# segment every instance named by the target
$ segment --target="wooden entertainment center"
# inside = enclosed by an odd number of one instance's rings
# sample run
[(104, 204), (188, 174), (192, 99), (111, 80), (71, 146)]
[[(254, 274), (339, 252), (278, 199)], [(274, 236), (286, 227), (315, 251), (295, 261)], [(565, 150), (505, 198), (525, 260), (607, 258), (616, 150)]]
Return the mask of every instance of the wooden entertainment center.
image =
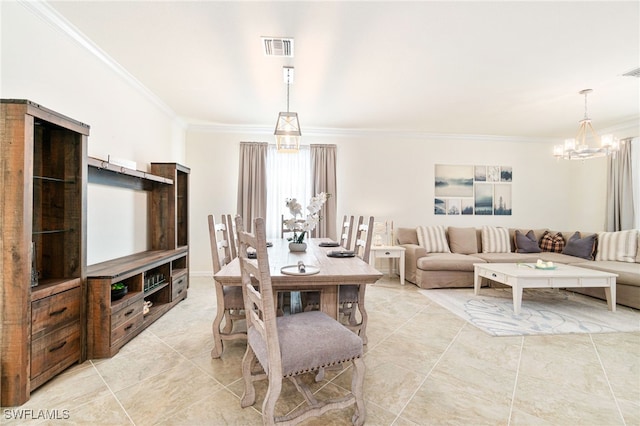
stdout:
[[(151, 163), (150, 172), (135, 170), (86, 156), (89, 126), (27, 100), (1, 99), (0, 104), (1, 141), (0, 162), (3, 184), (0, 194), (0, 228), (2, 256), (0, 295), (0, 340), (1, 358), (0, 405), (4, 407), (18, 406), (26, 402), (32, 391), (68, 367), (87, 359), (113, 356), (126, 343), (188, 295), (188, 200), (189, 168), (176, 163)], [(148, 215), (150, 250), (87, 266), (87, 183), (124, 187), (149, 192)], [(129, 292), (120, 299), (111, 301), (111, 285), (120, 282), (126, 284)], [(150, 302), (149, 312), (143, 313), (145, 302)]]

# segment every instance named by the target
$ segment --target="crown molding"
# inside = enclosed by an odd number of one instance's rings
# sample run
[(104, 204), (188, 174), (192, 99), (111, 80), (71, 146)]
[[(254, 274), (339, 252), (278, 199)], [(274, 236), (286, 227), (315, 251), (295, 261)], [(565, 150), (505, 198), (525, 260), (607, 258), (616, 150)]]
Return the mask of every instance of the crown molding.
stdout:
[(144, 85), (115, 60), (99, 47), (56, 10), (47, 1), (42, 1), (18, 0), (18, 2), (28, 10), (65, 34), (88, 52), (97, 58), (131, 86), (183, 128), (187, 129), (187, 122), (176, 114), (172, 109), (153, 92)]
[[(358, 138), (414, 139), (425, 140), (478, 140), (500, 142), (557, 143), (559, 138), (539, 138), (516, 136), (507, 136), (472, 134), (456, 134), (421, 132), (402, 130), (395, 131), (384, 129), (346, 129), (324, 128), (308, 128), (304, 127), (302, 137), (335, 137)], [(208, 123), (188, 123), (187, 131), (206, 133), (225, 133), (249, 135), (259, 135), (264, 136), (273, 134), (273, 127), (257, 126), (227, 125)]]

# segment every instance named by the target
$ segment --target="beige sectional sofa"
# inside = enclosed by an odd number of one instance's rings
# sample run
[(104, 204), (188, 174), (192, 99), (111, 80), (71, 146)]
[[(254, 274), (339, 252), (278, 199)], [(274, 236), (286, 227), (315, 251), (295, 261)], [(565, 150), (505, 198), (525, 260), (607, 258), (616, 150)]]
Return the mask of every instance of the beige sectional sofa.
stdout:
[[(444, 231), (447, 247), (428, 252), (426, 247), (430, 245), (418, 239), (418, 232), (425, 238), (424, 227), (416, 228), (398, 228), (396, 234), (396, 243), (405, 247), (405, 280), (423, 288), (473, 287), (474, 275), (474, 263), (535, 262), (539, 259), (554, 262), (610, 272), (618, 274), (617, 281), (617, 303), (638, 309), (640, 309), (640, 246), (640, 232), (636, 230), (636, 246), (632, 258), (624, 257), (625, 261), (615, 260), (591, 260), (566, 254), (554, 252), (525, 253), (517, 252), (516, 238), (516, 229), (508, 229), (510, 246), (500, 252), (492, 252), (483, 247), (483, 233), (488, 234), (487, 227), (479, 228), (447, 227)], [(522, 241), (522, 235), (532, 231), (537, 241), (541, 240), (545, 234), (558, 236), (558, 232), (545, 229), (519, 229), (518, 241)], [(573, 291), (604, 299), (604, 288), (572, 288)], [(598, 240), (596, 237), (592, 259), (604, 258), (604, 247), (598, 257)], [(559, 232), (565, 242), (576, 232)], [(580, 233), (580, 237), (584, 238), (594, 233)], [(600, 234), (601, 239), (605, 240), (609, 234)], [(604, 259), (612, 258), (609, 253)]]

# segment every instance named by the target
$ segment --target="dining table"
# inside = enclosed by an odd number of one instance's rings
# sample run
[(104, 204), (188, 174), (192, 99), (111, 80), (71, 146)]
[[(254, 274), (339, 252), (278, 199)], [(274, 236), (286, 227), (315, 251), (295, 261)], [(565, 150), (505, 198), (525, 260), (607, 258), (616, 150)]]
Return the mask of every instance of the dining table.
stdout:
[[(320, 310), (336, 320), (340, 320), (339, 315), (339, 285), (350, 285), (365, 286), (376, 282), (384, 275), (357, 256), (347, 257), (343, 248), (327, 238), (310, 238), (306, 240), (307, 248), (304, 252), (289, 251), (289, 242), (285, 239), (276, 239), (269, 241), (267, 250), (272, 284), (274, 294), (274, 300), (278, 300), (277, 292), (305, 291), (316, 291), (320, 293)], [(241, 286), (241, 275), (239, 259), (235, 258), (214, 274), (214, 280), (219, 284), (225, 286)], [(215, 349), (211, 353), (222, 354), (222, 340), (219, 335), (220, 331), (213, 327)], [(366, 331), (366, 314), (360, 332), (363, 343), (367, 344)], [(303, 263), (309, 273), (303, 274), (296, 274), (298, 262)], [(224, 306), (223, 301), (217, 301), (217, 315), (224, 315)], [(360, 291), (362, 298), (360, 302), (363, 306), (365, 291)]]

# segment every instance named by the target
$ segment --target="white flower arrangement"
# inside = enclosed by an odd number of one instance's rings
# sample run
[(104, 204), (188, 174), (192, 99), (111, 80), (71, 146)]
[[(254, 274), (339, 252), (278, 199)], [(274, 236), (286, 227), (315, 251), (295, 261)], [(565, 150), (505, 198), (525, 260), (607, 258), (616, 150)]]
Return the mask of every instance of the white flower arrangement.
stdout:
[(308, 213), (304, 222), (298, 222), (298, 216), (302, 216), (302, 207), (296, 198), (288, 198), (286, 201), (286, 205), (293, 217), (285, 221), (287, 228), (294, 231), (293, 237), (288, 240), (297, 243), (303, 243), (307, 233), (315, 229), (321, 219), (320, 212), (322, 206), (331, 195), (323, 192), (311, 198), (307, 209)]

